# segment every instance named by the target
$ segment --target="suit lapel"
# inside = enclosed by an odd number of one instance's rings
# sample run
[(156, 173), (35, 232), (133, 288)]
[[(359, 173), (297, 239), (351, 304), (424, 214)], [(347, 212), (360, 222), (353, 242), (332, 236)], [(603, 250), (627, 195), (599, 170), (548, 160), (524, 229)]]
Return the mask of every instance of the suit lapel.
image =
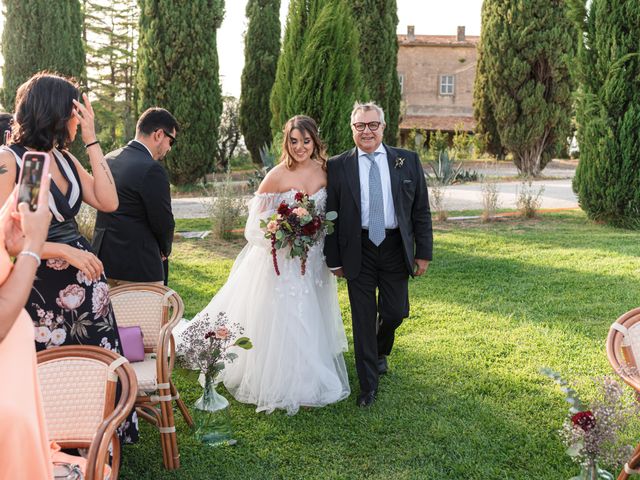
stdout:
[(344, 166), (346, 175), (345, 176), (349, 188), (354, 198), (357, 207), (359, 215), (361, 210), (360, 178), (359, 177), (359, 166), (358, 161), (357, 148), (355, 148), (350, 151), (345, 159)]
[(387, 153), (387, 157), (393, 200), (394, 204), (394, 208), (397, 213), (398, 203), (398, 194), (400, 187), (400, 176), (397, 168), (395, 167), (397, 156), (395, 149), (384, 144), (384, 147)]

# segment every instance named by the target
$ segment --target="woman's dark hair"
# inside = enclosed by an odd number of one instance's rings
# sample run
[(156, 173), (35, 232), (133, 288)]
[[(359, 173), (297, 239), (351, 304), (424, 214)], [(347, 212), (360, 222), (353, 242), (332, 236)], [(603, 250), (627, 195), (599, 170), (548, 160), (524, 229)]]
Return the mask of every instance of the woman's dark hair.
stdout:
[(283, 139), (281, 161), (284, 162), (287, 169), (294, 169), (296, 164), (293, 159), (293, 155), (290, 150), (291, 141), (289, 136), (293, 130), (299, 130), (304, 137), (305, 132), (310, 136), (314, 144), (314, 149), (311, 156), (311, 159), (321, 164), (323, 170), (326, 170), (327, 157), (326, 150), (326, 146), (320, 138), (318, 128), (316, 122), (310, 117), (303, 115), (297, 115), (288, 120), (283, 129)]
[(67, 124), (73, 113), (73, 100), (78, 100), (79, 92), (77, 84), (71, 79), (66, 78), (60, 75), (47, 72), (38, 72), (18, 88), (15, 106), (15, 117), (12, 135), (12, 142), (41, 151), (48, 151), (55, 147), (61, 149), (66, 148), (70, 142)]

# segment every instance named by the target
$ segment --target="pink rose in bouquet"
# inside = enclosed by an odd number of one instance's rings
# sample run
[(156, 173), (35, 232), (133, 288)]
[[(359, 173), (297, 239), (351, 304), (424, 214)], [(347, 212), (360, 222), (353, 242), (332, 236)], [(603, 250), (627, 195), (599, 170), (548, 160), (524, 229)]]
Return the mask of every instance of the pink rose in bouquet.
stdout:
[(282, 201), (275, 213), (268, 218), (261, 221), (261, 227), (265, 232), (265, 237), (271, 241), (272, 247), (271, 251), (276, 274), (280, 275), (277, 259), (277, 249), (288, 248), (290, 258), (301, 257), (301, 274), (304, 275), (306, 270), (306, 263), (309, 249), (319, 241), (324, 233), (329, 234), (333, 232), (333, 221), (338, 217), (336, 212), (319, 213), (314, 200), (302, 192), (296, 192), (292, 205)]

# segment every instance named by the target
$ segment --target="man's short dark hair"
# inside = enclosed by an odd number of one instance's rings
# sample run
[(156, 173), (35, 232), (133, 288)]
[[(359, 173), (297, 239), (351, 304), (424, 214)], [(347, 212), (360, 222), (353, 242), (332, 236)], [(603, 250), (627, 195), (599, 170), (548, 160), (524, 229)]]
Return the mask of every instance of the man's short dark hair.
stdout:
[(157, 107), (152, 107), (143, 112), (139, 118), (136, 127), (136, 132), (147, 136), (162, 128), (170, 133), (174, 128), (177, 133), (179, 129), (178, 123), (174, 116), (168, 111), (165, 109)]

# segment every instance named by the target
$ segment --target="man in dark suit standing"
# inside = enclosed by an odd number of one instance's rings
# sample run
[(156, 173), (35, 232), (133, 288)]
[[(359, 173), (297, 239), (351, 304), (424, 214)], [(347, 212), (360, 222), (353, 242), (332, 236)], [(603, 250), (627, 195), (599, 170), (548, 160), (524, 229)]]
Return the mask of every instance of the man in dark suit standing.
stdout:
[(409, 314), (408, 277), (424, 275), (432, 256), (432, 228), (427, 189), (423, 169), (417, 153), (388, 146), (382, 143), (385, 124), (383, 110), (373, 103), (355, 104), (351, 117), (351, 127), (356, 148), (329, 159), (327, 184), (328, 196), (326, 210), (338, 212), (334, 233), (326, 237), (324, 250), (327, 264), (336, 276), (346, 278), (352, 315), (355, 359), (361, 391), (357, 400), (358, 406), (367, 407), (374, 403), (377, 393), (379, 376), (387, 371), (387, 358), (393, 346), (396, 329)]
[(170, 255), (175, 225), (171, 207), (170, 187), (167, 173), (159, 161), (172, 149), (178, 129), (178, 123), (171, 113), (161, 108), (150, 108), (141, 115), (136, 126), (136, 137), (124, 147), (108, 154), (106, 158), (115, 181), (120, 205), (115, 212), (108, 213), (98, 212), (93, 240), (94, 251), (103, 263), (106, 275), (111, 286), (134, 282), (147, 282), (166, 283), (167, 277), (163, 264)]

